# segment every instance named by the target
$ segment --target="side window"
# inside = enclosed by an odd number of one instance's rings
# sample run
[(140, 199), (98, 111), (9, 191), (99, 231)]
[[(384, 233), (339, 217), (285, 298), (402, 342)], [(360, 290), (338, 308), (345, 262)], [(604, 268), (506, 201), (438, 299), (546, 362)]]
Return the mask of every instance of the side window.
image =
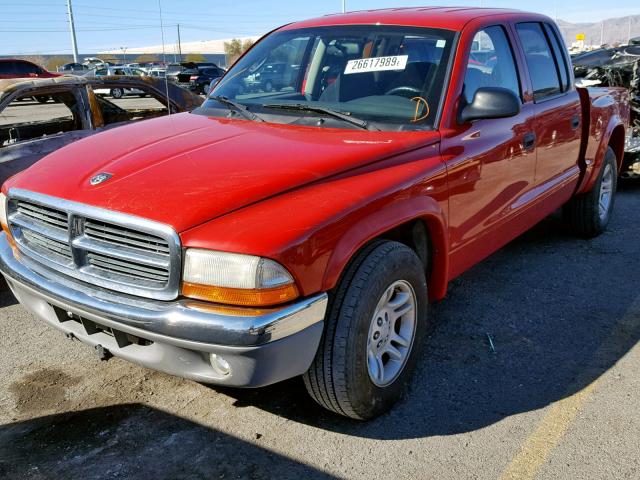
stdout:
[(131, 89), (126, 90), (134, 95), (126, 96), (126, 95), (119, 99), (107, 99), (103, 97), (110, 91), (102, 88), (93, 89), (100, 107), (105, 126), (117, 123), (134, 121), (161, 116), (167, 114), (167, 108), (166, 101), (163, 96), (153, 90), (141, 86)]
[(570, 77), (565, 53), (564, 52), (564, 48), (561, 44), (555, 31), (549, 24), (544, 24), (548, 38), (550, 39), (560, 76), (562, 88), (563, 91), (568, 91), (570, 87), (569, 81)]
[(548, 41), (540, 23), (522, 23), (517, 25), (517, 31), (523, 47), (534, 92), (534, 100), (538, 101), (550, 96), (556, 95), (562, 92), (561, 83), (557, 66)]
[(82, 112), (73, 93), (68, 92), (49, 93), (45, 95), (36, 95), (37, 102), (32, 96), (15, 99), (0, 112), (0, 147), (6, 146), (23, 141), (33, 140), (66, 132), (83, 129), (82, 120)]
[(467, 103), (471, 103), (478, 89), (484, 87), (500, 87), (509, 89), (521, 99), (520, 85), (512, 49), (504, 29), (499, 26), (493, 26), (480, 31), (475, 35), (472, 46), (465, 76), (464, 95)]
[(28, 63), (20, 62), (16, 62), (15, 65), (16, 73), (19, 74), (23, 75), (36, 74), (41, 73), (39, 68), (34, 65), (32, 65)]
[(14, 62), (6, 61), (8, 62), (0, 62), (0, 75), (7, 75), (14, 74), (15, 72), (15, 67)]

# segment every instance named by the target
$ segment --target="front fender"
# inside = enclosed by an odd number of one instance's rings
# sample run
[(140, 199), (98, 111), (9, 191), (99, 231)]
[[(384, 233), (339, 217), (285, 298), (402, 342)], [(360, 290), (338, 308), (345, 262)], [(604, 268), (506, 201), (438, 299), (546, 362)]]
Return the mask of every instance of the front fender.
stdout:
[(446, 288), (447, 257), (446, 222), (448, 203), (445, 166), (440, 158), (437, 145), (433, 145), (329, 179), (321, 180), (305, 187), (273, 197), (210, 221), (205, 224), (182, 233), (181, 239), (184, 246), (211, 249), (262, 256), (276, 260), (288, 268), (304, 296), (333, 289), (352, 256), (365, 244), (391, 228), (414, 219), (423, 219), (429, 229), (438, 260), (432, 266), (432, 295), (443, 296)]
[(431, 196), (415, 196), (407, 198), (400, 198), (390, 202), (351, 225), (342, 235), (335, 247), (328, 261), (323, 282), (323, 289), (327, 290), (335, 287), (347, 264), (362, 247), (372, 240), (395, 228), (408, 222), (419, 220), (424, 222), (429, 233), (432, 251), (430, 257), (431, 262), (430, 269), (429, 291), (431, 300), (443, 298), (446, 292), (448, 265), (448, 245), (446, 233), (446, 216), (441, 204)]

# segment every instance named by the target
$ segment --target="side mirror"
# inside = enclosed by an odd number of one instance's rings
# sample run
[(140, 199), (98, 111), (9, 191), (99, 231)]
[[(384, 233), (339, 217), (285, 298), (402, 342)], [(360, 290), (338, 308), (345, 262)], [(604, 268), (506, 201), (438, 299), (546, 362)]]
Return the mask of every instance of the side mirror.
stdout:
[(519, 98), (510, 90), (497, 87), (482, 87), (477, 90), (471, 103), (463, 107), (459, 115), (459, 122), (462, 124), (482, 119), (489, 119), (513, 117), (519, 114), (521, 109), (521, 103)]

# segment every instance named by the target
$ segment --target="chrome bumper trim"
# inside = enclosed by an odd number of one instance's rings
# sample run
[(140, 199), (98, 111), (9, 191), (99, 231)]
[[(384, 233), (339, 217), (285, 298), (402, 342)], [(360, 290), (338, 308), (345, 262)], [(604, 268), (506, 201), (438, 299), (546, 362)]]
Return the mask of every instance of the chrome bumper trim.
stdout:
[(248, 309), (219, 307), (201, 302), (182, 300), (167, 302), (135, 298), (71, 280), (64, 280), (44, 267), (25, 258), (21, 261), (16, 259), (4, 232), (0, 236), (0, 271), (10, 283), (15, 282), (51, 304), (80, 315), (85, 314), (92, 318), (98, 318), (172, 338), (202, 343), (229, 346), (254, 346), (261, 345), (293, 335), (319, 322), (323, 322), (327, 307), (328, 297), (325, 292), (279, 308), (256, 312)]

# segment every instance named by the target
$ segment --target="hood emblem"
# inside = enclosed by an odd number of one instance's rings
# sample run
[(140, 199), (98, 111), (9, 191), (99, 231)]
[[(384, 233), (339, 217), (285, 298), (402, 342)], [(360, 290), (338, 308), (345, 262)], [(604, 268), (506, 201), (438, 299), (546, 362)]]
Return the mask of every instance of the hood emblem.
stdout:
[(90, 184), (93, 185), (91, 186), (100, 184), (110, 179), (113, 175), (109, 173), (103, 172), (102, 172), (95, 175), (90, 179)]

